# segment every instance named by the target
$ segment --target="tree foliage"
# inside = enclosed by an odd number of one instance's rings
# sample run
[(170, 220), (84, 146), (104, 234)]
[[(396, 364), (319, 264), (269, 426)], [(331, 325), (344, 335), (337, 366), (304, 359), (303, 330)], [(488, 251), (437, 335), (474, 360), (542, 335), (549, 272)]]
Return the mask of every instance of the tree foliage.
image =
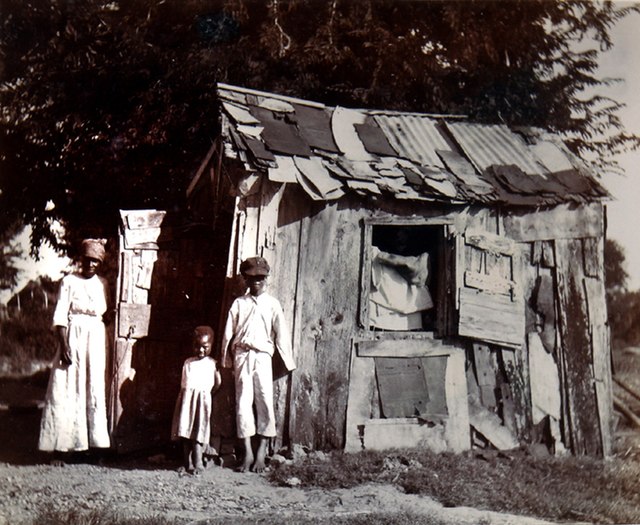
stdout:
[[(218, 131), (215, 82), (220, 81), (343, 105), (466, 115), (476, 120), (542, 127), (563, 134), (576, 154), (592, 157), (605, 166), (618, 150), (638, 146), (638, 137), (627, 135), (619, 119), (620, 104), (599, 96), (588, 96), (589, 90), (611, 81), (594, 77), (599, 53), (611, 45), (609, 33), (614, 24), (636, 7), (608, 2), (531, 0), (493, 1), (334, 1), (166, 0), (84, 0), (3, 0), (0, 33), (0, 210), (0, 230), (16, 220), (33, 225), (33, 243), (37, 246), (43, 240), (59, 245), (50, 228), (56, 218), (67, 228), (66, 242), (81, 235), (111, 235), (116, 229), (118, 208), (182, 207), (185, 186)], [(578, 46), (590, 38), (596, 49)]]
[(607, 239), (605, 243), (604, 253), (606, 297), (609, 323), (614, 348), (640, 344), (640, 290), (630, 291), (627, 288), (628, 274), (625, 267), (626, 259), (623, 247), (615, 241)]
[(19, 224), (15, 222), (8, 226), (6, 230), (0, 232), (0, 290), (6, 290), (10, 289), (16, 285), (18, 280), (19, 270), (15, 264), (16, 259), (22, 255), (20, 248), (13, 241), (14, 236), (19, 232)]

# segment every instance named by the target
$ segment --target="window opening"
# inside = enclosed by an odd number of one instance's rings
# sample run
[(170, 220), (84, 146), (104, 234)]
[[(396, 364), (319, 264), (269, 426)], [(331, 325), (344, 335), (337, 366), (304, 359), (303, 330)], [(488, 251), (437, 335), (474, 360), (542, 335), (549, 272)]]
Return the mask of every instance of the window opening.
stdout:
[(369, 319), (370, 329), (386, 331), (433, 331), (436, 317), (436, 308), (439, 289), (439, 252), (444, 226), (421, 225), (417, 226), (397, 225), (373, 225), (372, 230), (371, 265), (371, 278), (369, 298)]

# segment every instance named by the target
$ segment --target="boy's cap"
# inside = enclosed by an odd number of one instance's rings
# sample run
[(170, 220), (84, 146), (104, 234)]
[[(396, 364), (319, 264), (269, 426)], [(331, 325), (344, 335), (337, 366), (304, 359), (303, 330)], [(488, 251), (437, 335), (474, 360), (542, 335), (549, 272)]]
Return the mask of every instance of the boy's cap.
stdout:
[(250, 257), (243, 261), (240, 266), (240, 271), (242, 275), (253, 276), (261, 275), (264, 276), (269, 275), (270, 269), (269, 265), (265, 259), (261, 257)]

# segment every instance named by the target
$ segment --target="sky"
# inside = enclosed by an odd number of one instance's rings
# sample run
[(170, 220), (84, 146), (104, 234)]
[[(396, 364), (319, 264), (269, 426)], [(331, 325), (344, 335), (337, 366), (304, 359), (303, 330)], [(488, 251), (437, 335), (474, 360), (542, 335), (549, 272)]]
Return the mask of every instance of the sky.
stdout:
[[(626, 269), (629, 275), (628, 286), (629, 290), (640, 290), (640, 234), (637, 229), (640, 222), (640, 151), (625, 153), (617, 158), (626, 173), (625, 177), (612, 174), (608, 175), (602, 180), (615, 199), (607, 204), (607, 237), (617, 241), (623, 247), (626, 258)], [(600, 88), (599, 92), (627, 105), (620, 113), (623, 123), (628, 131), (640, 135), (640, 14), (632, 13), (616, 25), (611, 32), (614, 45), (612, 50), (602, 55), (598, 76), (620, 78), (624, 80), (613, 86)], [(20, 289), (30, 280), (40, 275), (47, 275), (54, 279), (59, 278), (64, 270), (69, 270), (69, 260), (60, 259), (50, 247), (43, 246), (39, 262), (28, 258), (18, 261), (21, 271), (18, 284), (12, 291), (0, 291), (0, 303), (6, 303), (13, 294)], [(18, 240), (28, 255), (29, 232), (27, 229)]]
[[(607, 205), (607, 237), (617, 241), (624, 249), (626, 257), (626, 269), (629, 275), (628, 287), (631, 291), (640, 289), (640, 234), (637, 229), (640, 222), (640, 151), (637, 150), (617, 157), (619, 162), (626, 172), (626, 176), (608, 175), (603, 181), (615, 199)], [(616, 25), (612, 32), (614, 46), (611, 51), (603, 55), (600, 65), (598, 76), (621, 78), (625, 81), (604, 89), (603, 93), (618, 101), (623, 102), (628, 106), (619, 113), (627, 131), (640, 135), (640, 14), (633, 13)]]

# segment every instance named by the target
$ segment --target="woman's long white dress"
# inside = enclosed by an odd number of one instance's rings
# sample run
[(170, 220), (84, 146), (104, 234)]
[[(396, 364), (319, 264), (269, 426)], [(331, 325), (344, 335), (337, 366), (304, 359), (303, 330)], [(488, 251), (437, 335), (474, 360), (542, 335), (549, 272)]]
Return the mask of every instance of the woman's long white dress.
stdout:
[(72, 361), (72, 365), (62, 365), (58, 353), (51, 373), (41, 423), (39, 449), (45, 451), (83, 451), (90, 447), (105, 448), (110, 446), (106, 405), (106, 378), (107, 340), (102, 316), (107, 311), (107, 283), (102, 277), (95, 275), (88, 279), (76, 274), (63, 277), (53, 320), (54, 326), (66, 326)]

